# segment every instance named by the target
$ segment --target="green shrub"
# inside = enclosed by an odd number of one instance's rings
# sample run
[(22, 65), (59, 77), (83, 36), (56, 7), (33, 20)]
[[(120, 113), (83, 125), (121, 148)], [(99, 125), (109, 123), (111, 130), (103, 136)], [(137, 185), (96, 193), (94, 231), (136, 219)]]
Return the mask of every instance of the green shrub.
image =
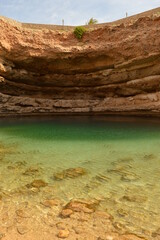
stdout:
[(87, 30), (83, 27), (79, 26), (75, 28), (74, 31), (74, 35), (75, 35), (77, 39), (81, 39), (86, 31)]
[(98, 22), (98, 20), (96, 19), (92, 18), (88, 21), (87, 25), (97, 24)]

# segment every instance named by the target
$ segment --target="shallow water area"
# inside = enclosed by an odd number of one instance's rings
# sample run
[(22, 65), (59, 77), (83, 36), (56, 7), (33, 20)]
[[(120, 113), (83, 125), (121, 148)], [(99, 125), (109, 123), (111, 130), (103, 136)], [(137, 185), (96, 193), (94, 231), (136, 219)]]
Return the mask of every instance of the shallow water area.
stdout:
[[(160, 231), (159, 227), (160, 217), (160, 152), (159, 148), (160, 144), (160, 124), (158, 119), (127, 118), (111, 117), (64, 117), (66, 116), (47, 119), (23, 119), (1, 120), (0, 125), (0, 193), (3, 202), (18, 207), (26, 204), (37, 206), (38, 211), (33, 214), (48, 213), (45, 208), (48, 203), (42, 204), (46, 199), (55, 199), (61, 202), (60, 206), (64, 206), (73, 199), (97, 200), (96, 209), (106, 212), (112, 216), (112, 223), (116, 230), (121, 234), (127, 233), (148, 239), (160, 239)], [(2, 206), (0, 211), (4, 212)]]

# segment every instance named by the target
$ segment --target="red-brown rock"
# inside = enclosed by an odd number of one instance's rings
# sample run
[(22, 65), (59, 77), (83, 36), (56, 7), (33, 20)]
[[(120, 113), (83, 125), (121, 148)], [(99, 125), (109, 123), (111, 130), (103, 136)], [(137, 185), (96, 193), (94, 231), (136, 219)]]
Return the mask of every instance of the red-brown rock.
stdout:
[(58, 27), (45, 25), (23, 24), (0, 16), (0, 114), (28, 114), (79, 113), (106, 113), (137, 114), (160, 115), (160, 19), (158, 14), (159, 8), (152, 11), (111, 23), (97, 25), (85, 33), (82, 41), (78, 41), (73, 34), (74, 27), (64, 28), (62, 32)]

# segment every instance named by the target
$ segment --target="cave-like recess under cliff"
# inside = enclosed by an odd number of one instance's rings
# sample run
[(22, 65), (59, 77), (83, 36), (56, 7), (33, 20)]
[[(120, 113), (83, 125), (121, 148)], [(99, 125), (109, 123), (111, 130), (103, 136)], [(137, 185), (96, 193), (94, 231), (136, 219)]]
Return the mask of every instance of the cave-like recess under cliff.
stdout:
[(73, 33), (74, 27), (65, 27), (46, 25), (24, 24), (4, 17), (0, 17), (0, 116), (24, 114), (28, 115), (41, 114), (102, 114), (151, 115), (160, 115), (160, 8), (148, 12), (108, 24), (100, 24), (88, 27), (86, 32), (81, 40), (76, 39)]

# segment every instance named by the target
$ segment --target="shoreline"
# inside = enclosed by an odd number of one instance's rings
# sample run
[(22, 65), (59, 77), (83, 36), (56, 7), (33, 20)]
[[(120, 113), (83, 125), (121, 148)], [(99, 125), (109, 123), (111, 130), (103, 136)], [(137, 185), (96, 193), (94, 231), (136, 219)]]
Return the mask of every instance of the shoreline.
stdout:
[(95, 117), (100, 119), (101, 117), (108, 118), (115, 118), (113, 117), (120, 118), (131, 118), (129, 119), (135, 118), (139, 119), (143, 118), (150, 119), (159, 119), (160, 117), (160, 113), (155, 113), (147, 112), (149, 113), (141, 112), (134, 112), (130, 113), (126, 112), (121, 113), (119, 112), (112, 112), (102, 113), (104, 112), (96, 113), (97, 112), (91, 113), (72, 113), (64, 112), (60, 113), (56, 112), (57, 113), (34, 113), (30, 114), (26, 113), (21, 114), (8, 113), (6, 114), (0, 113), (0, 119), (9, 118), (18, 118), (16, 119), (23, 118), (34, 118), (39, 117), (43, 119), (43, 118), (66, 117), (70, 118), (71, 117), (86, 117), (91, 118), (89, 117), (95, 118)]

